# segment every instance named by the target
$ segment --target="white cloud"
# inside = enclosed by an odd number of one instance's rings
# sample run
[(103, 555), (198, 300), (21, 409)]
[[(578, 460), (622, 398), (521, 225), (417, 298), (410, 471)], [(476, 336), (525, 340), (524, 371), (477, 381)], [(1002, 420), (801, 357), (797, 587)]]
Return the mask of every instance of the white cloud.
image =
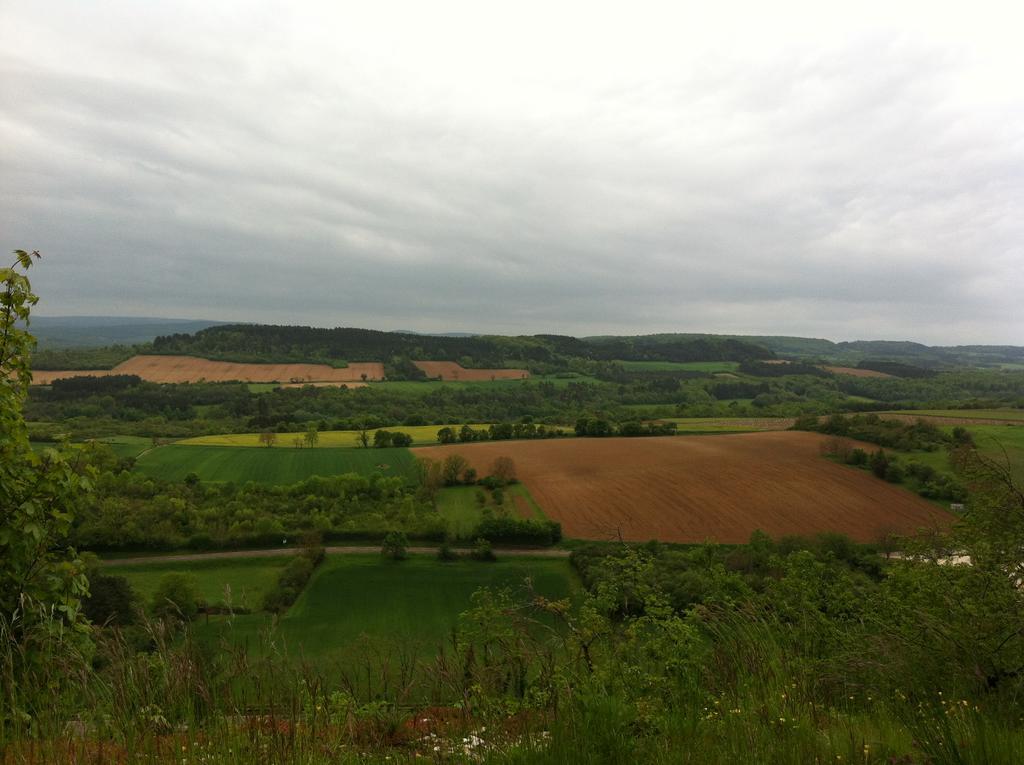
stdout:
[(928, 4), (860, 4), (839, 15), (822, 3), (661, 5), (423, 3), (302, 6), (284, 3), (39, 3), (2, 11), (0, 74), (0, 225), (13, 247), (39, 248), (52, 257), (34, 276), (46, 313), (154, 314), (390, 328), (571, 332), (717, 331), (1024, 344), (1021, 204), (1024, 188), (1024, 103), (1017, 75), (1024, 67), (1011, 5), (972, 4), (969, 12)]

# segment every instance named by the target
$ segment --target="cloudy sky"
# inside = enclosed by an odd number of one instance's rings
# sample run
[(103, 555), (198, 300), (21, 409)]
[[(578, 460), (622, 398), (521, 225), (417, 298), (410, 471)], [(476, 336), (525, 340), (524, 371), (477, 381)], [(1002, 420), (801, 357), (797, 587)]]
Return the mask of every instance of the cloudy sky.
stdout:
[(899, 3), (772, 3), (416, 2), (311, 3), (239, 1), (1, 2), (0, 7), (0, 239), (4, 248), (40, 249), (46, 257), (33, 274), (42, 314), (136, 315), (412, 329), (584, 334), (683, 331), (1024, 344), (1024, 52), (1020, 3)]

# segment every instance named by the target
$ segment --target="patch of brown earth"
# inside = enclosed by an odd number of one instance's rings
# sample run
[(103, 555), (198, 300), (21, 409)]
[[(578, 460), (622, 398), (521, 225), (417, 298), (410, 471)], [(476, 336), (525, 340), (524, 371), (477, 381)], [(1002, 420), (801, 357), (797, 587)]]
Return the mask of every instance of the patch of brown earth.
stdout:
[(33, 372), (33, 384), (50, 384), (53, 380), (71, 377), (121, 375), (136, 375), (147, 381), (159, 383), (222, 382), (232, 381), (256, 383), (344, 383), (382, 380), (384, 376), (383, 364), (376, 362), (353, 363), (344, 368), (336, 368), (323, 364), (292, 363), (286, 364), (265, 364), (225, 362), (178, 355), (137, 355), (109, 370), (41, 370)]
[(952, 516), (906, 490), (880, 480), (865, 471), (837, 464), (820, 456), (825, 437), (814, 433), (786, 431), (744, 434), (688, 437), (580, 439), (475, 443), (412, 449), (417, 456), (441, 459), (452, 452), (462, 454), (481, 475), (486, 475), (497, 456), (509, 456), (515, 461), (518, 475), (547, 517), (562, 524), (566, 536), (587, 539), (661, 540), (675, 542), (745, 543), (756, 529), (776, 537), (834, 531), (863, 542), (949, 524)]
[(455, 362), (443, 361), (414, 361), (413, 363), (430, 378), (438, 378), (444, 381), (487, 381), (517, 379), (525, 379), (530, 376), (528, 370), (518, 369), (468, 369)]

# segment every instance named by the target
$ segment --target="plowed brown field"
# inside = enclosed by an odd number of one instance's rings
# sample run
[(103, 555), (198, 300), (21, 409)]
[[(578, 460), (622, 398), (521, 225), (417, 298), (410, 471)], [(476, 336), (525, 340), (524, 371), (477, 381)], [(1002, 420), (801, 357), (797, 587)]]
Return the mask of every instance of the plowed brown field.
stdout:
[(439, 378), (445, 381), (484, 381), (512, 379), (524, 379), (529, 377), (529, 371), (520, 369), (468, 369), (455, 362), (441, 361), (414, 361), (413, 363), (430, 378)]
[(291, 364), (257, 364), (216, 361), (187, 356), (165, 355), (137, 355), (109, 370), (87, 371), (62, 371), (42, 370), (33, 372), (33, 384), (48, 384), (57, 379), (82, 376), (137, 375), (145, 380), (160, 383), (183, 383), (204, 380), (210, 382), (236, 381), (258, 383), (323, 382), (338, 383), (362, 381), (364, 373), (367, 380), (381, 380), (384, 375), (383, 363), (354, 363), (344, 368), (335, 368), (322, 364), (295, 363)]
[(820, 448), (825, 437), (812, 433), (788, 431), (729, 435), (653, 438), (623, 438), (496, 442), (413, 449), (417, 456), (439, 459), (454, 451), (464, 456), (481, 475), (487, 475), (496, 456), (510, 456), (515, 460), (518, 476), (548, 517), (561, 523), (566, 536), (587, 539), (659, 540), (673, 542), (746, 542), (753, 531), (761, 530), (773, 536), (839, 531), (858, 541), (874, 541), (889, 533), (911, 534), (921, 528), (948, 524), (953, 517), (908, 491), (875, 478), (869, 473), (834, 463), (821, 456)]

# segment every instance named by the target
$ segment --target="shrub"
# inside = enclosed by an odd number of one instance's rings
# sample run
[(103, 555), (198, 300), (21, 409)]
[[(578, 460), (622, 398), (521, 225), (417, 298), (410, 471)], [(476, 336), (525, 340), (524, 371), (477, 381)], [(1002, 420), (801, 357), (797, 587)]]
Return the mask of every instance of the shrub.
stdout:
[(381, 553), (383, 556), (397, 561), (406, 559), (408, 554), (407, 550), (408, 544), (408, 540), (406, 534), (400, 531), (392, 531), (387, 534), (384, 539), (382, 544)]
[(88, 619), (95, 624), (102, 625), (110, 624), (122, 626), (134, 623), (138, 606), (137, 597), (128, 580), (122, 576), (107, 575), (97, 570), (91, 570), (89, 574), (89, 597), (83, 600), (83, 609)]
[(399, 432), (395, 432), (391, 434), (391, 444), (395, 447), (410, 447), (413, 441), (412, 436), (407, 433)]
[(890, 461), (886, 468), (884, 476), (885, 480), (892, 483), (898, 483), (902, 482), (905, 476), (905, 472), (901, 465), (894, 461)]
[(470, 555), (475, 560), (489, 562), (494, 562), (496, 558), (490, 541), (484, 538), (479, 538), (474, 542), (474, 547)]
[(540, 545), (546, 546), (554, 544), (561, 540), (561, 525), (552, 521), (519, 519), (515, 518), (490, 516), (482, 519), (476, 531), (478, 537), (484, 538), (493, 543)]
[(868, 454), (864, 449), (858, 448), (854, 448), (847, 457), (847, 463), (854, 466), (863, 467), (868, 464)]
[(195, 617), (199, 610), (201, 603), (201, 597), (196, 579), (193, 575), (177, 572), (173, 572), (163, 575), (153, 596), (152, 610), (155, 615), (163, 617), (178, 617), (187, 622)]
[(460, 557), (456, 551), (448, 541), (444, 541), (438, 548), (437, 557), (440, 561), (449, 562), (457, 560)]
[(868, 464), (873, 474), (879, 478), (885, 478), (890, 462), (888, 457), (883, 450), (879, 450), (872, 453), (868, 460)]
[(324, 549), (320, 544), (309, 542), (298, 555), (291, 559), (278, 576), (275, 588), (265, 594), (262, 605), (264, 610), (272, 612), (280, 612), (285, 610), (296, 601), (311, 577), (315, 569), (324, 559)]

